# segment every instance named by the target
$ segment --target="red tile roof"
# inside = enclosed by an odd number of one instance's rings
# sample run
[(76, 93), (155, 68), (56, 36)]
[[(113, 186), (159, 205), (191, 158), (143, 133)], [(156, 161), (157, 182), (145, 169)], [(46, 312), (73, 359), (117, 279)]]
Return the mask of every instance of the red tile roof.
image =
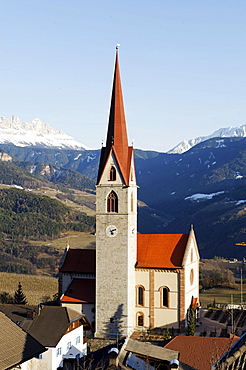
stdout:
[(207, 337), (178, 336), (174, 338), (167, 344), (163, 347), (170, 349), (180, 351), (180, 356), (179, 360), (197, 369), (206, 370), (211, 370), (212, 365), (237, 341), (238, 337), (236, 336), (229, 338)]
[(95, 273), (95, 264), (96, 254), (95, 256), (96, 251), (95, 250), (85, 249), (68, 249), (68, 250), (63, 263), (59, 270), (61, 272), (85, 273)]
[(124, 108), (123, 96), (122, 91), (118, 58), (118, 52), (116, 52), (116, 56), (114, 76), (109, 119), (106, 146), (102, 148), (100, 161), (98, 175), (97, 183), (99, 183), (104, 169), (109, 156), (112, 151), (119, 166), (125, 185), (129, 185), (130, 171), (130, 167), (131, 161), (133, 154), (133, 148), (128, 146), (128, 140)]
[(181, 268), (185, 250), (188, 240), (189, 234), (137, 234), (137, 262), (136, 267), (147, 268)]
[(61, 302), (82, 303), (95, 303), (95, 279), (74, 279), (61, 299)]

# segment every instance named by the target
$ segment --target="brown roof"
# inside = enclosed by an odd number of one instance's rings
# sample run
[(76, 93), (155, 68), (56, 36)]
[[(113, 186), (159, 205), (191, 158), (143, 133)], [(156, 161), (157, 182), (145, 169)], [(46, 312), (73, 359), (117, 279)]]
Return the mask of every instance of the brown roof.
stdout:
[(31, 326), (28, 332), (46, 347), (55, 347), (66, 332), (70, 324), (74, 321), (81, 320), (85, 323), (85, 315), (76, 311), (66, 307), (54, 306), (44, 306), (41, 310), (39, 315), (35, 317)]
[(86, 273), (90, 273), (95, 274), (95, 264), (96, 254), (95, 250), (89, 249), (71, 249), (69, 248), (66, 253), (64, 261), (61, 267), (60, 268), (60, 272)]
[(95, 303), (95, 279), (74, 279), (69, 286), (67, 290), (61, 299), (61, 302), (85, 303)]
[(109, 118), (106, 145), (107, 146), (102, 148), (99, 167), (97, 183), (99, 183), (104, 169), (109, 156), (112, 151), (120, 169), (124, 182), (127, 186), (129, 183), (130, 171), (130, 167), (131, 161), (133, 154), (133, 148), (128, 146), (128, 141), (123, 98), (120, 75), (120, 72), (118, 58), (118, 52), (116, 52), (116, 56), (114, 76), (111, 100), (110, 114)]
[(185, 250), (188, 240), (189, 234), (137, 234), (137, 262), (136, 267), (147, 268), (181, 268)]
[(16, 365), (24, 362), (38, 355), (46, 350), (44, 346), (40, 344), (37, 340), (23, 330), (2, 312), (0, 312), (0, 370), (8, 369)]
[[(70, 308), (58, 306), (42, 306), (43, 308), (39, 309), (36, 306), (35, 310), (27, 306), (13, 305), (12, 304), (8, 305), (0, 305), (1, 310), (11, 319), (19, 325), (46, 347), (55, 347), (56, 345), (65, 333), (71, 323), (74, 321), (80, 320), (82, 325), (88, 327), (88, 321), (85, 315)], [(27, 314), (31, 312), (35, 312), (32, 317)]]
[(172, 349), (180, 352), (180, 361), (198, 369), (206, 370), (210, 370), (213, 364), (237, 341), (238, 337), (235, 336), (231, 338), (206, 337), (186, 336), (177, 336), (164, 346), (166, 348)]

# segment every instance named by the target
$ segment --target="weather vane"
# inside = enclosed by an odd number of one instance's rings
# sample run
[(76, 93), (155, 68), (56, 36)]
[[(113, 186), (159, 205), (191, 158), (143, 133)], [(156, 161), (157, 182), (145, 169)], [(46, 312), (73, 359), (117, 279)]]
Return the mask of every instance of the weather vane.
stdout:
[(119, 49), (120, 44), (116, 44), (116, 49)]

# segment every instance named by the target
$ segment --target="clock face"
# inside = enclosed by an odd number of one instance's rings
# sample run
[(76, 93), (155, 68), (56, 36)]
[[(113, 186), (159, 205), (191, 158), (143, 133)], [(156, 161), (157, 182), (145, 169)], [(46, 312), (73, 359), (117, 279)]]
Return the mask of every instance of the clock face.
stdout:
[(118, 232), (117, 227), (113, 225), (109, 225), (108, 227), (107, 225), (106, 232), (107, 236), (111, 237), (115, 237), (116, 236)]

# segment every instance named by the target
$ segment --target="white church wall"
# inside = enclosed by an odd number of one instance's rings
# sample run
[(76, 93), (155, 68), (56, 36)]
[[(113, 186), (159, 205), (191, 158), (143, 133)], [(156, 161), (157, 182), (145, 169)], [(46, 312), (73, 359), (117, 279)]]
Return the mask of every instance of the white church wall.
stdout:
[(199, 260), (197, 254), (196, 247), (194, 239), (192, 239), (190, 243), (186, 258), (184, 269), (185, 269), (185, 305), (186, 313), (189, 308), (191, 303), (192, 297), (197, 298), (199, 298)]

